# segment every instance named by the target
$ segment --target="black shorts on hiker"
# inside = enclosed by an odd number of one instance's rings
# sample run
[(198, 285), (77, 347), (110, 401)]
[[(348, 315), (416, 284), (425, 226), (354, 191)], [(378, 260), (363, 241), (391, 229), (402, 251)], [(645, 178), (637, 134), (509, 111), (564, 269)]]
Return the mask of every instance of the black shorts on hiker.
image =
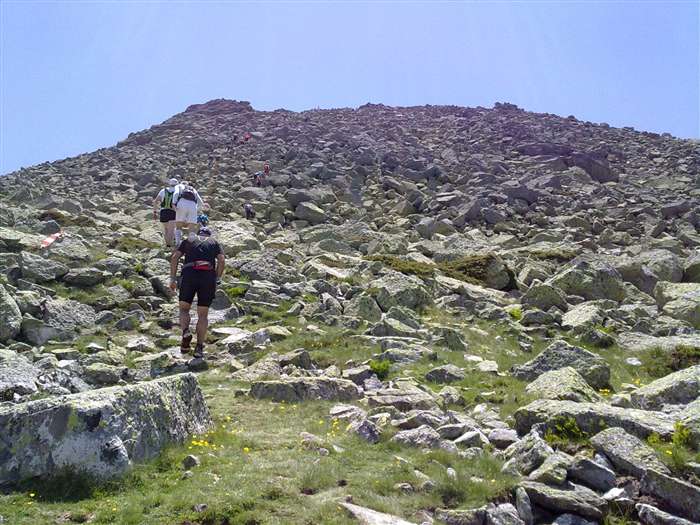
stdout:
[(160, 210), (160, 222), (163, 223), (167, 223), (167, 222), (175, 220), (176, 216), (176, 211), (172, 209), (166, 208), (164, 208)]
[(213, 301), (216, 291), (216, 272), (211, 270), (200, 271), (188, 268), (183, 271), (179, 292), (179, 301), (185, 302), (189, 304), (193, 302), (195, 295), (197, 296), (197, 302), (198, 306), (209, 307)]

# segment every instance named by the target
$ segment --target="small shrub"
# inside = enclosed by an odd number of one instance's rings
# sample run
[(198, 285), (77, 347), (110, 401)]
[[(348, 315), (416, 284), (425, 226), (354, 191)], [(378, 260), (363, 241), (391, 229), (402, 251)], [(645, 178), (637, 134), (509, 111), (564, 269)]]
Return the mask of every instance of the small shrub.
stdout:
[(567, 417), (555, 420), (551, 426), (547, 430), (545, 434), (545, 440), (551, 444), (559, 444), (569, 442), (580, 443), (584, 443), (588, 441), (589, 437), (587, 433), (580, 429), (574, 417)]
[(371, 369), (377, 376), (381, 381), (387, 378), (389, 374), (391, 366), (391, 362), (388, 360), (376, 360), (372, 359), (374, 360), (370, 360), (369, 365)]
[(654, 348), (650, 350), (643, 366), (648, 375), (655, 378), (663, 377), (669, 374), (689, 367), (700, 363), (700, 348), (696, 347), (681, 345), (670, 351), (665, 351), (660, 348)]
[(508, 310), (508, 313), (511, 318), (516, 321), (520, 321), (522, 318), (522, 311), (521, 307), (517, 306), (519, 307), (515, 307)]
[(225, 292), (229, 298), (229, 299), (233, 300), (240, 297), (244, 296), (247, 291), (247, 287), (241, 286), (233, 286), (225, 288)]
[(672, 435), (671, 441), (674, 445), (682, 447), (690, 447), (692, 443), (691, 438), (691, 432), (689, 428), (679, 421), (674, 424), (674, 431)]

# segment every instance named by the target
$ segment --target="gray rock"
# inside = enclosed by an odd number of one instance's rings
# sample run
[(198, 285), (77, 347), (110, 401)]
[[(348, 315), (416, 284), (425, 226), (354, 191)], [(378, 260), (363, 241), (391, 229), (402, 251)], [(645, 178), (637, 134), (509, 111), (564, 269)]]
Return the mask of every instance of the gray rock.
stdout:
[(589, 329), (597, 325), (602, 324), (604, 318), (604, 314), (600, 306), (596, 303), (584, 302), (573, 307), (562, 316), (561, 326), (566, 330), (571, 330), (575, 332), (580, 332), (586, 329)]
[(415, 525), (396, 516), (391, 515), (372, 510), (368, 508), (345, 502), (339, 503), (346, 509), (353, 518), (355, 518), (360, 525)]
[(551, 485), (561, 485), (567, 480), (567, 472), (573, 461), (572, 457), (562, 452), (558, 451), (553, 454), (548, 456), (542, 464), (528, 475), (528, 479), (539, 482)]
[(525, 522), (521, 519), (515, 506), (509, 503), (505, 503), (496, 506), (495, 508), (487, 509), (486, 514), (486, 525), (525, 525)]
[(600, 402), (604, 400), (584, 379), (574, 368), (568, 366), (557, 370), (553, 370), (543, 373), (526, 387), (526, 392), (535, 396), (539, 399), (567, 400), (579, 402)]
[(534, 525), (534, 517), (531, 503), (526, 491), (521, 487), (516, 487), (515, 492), (515, 503), (518, 514), (525, 524), (526, 525)]
[(641, 484), (640, 489), (643, 494), (651, 495), (663, 501), (672, 510), (678, 513), (681, 517), (692, 520), (695, 522), (700, 522), (700, 488), (682, 480), (674, 478), (667, 474), (668, 470), (661, 472), (650, 466), (644, 474)]
[(700, 397), (700, 364), (678, 371), (656, 380), (632, 392), (631, 397), (633, 405), (637, 408), (648, 410), (659, 410), (665, 405), (685, 405)]
[(616, 407), (601, 403), (578, 403), (570, 401), (537, 400), (515, 411), (515, 428), (521, 434), (528, 432), (531, 427), (538, 423), (551, 423), (565, 421), (571, 418), (575, 421), (580, 430), (589, 434), (594, 434), (606, 428), (615, 427), (621, 427), (626, 431), (642, 439), (646, 439), (651, 433), (658, 433), (663, 439), (670, 438), (674, 430), (674, 418), (664, 413)]
[(292, 378), (276, 381), (260, 381), (252, 383), (250, 393), (251, 397), (258, 399), (270, 399), (274, 401), (296, 402), (308, 400), (325, 400), (350, 401), (361, 397), (361, 391), (353, 382), (343, 379), (324, 377), (303, 377), (301, 378)]
[(463, 369), (451, 364), (447, 364), (432, 369), (425, 374), (425, 380), (437, 383), (446, 383), (458, 381), (464, 379), (465, 375)]
[(380, 428), (372, 421), (368, 419), (358, 420), (354, 421), (349, 424), (348, 431), (354, 433), (364, 440), (374, 444), (379, 442), (381, 434)]
[(526, 291), (521, 300), (523, 305), (539, 309), (545, 311), (555, 307), (561, 310), (566, 311), (568, 307), (565, 293), (557, 287), (547, 284), (535, 284)]
[(23, 277), (33, 282), (42, 283), (53, 281), (65, 275), (69, 272), (69, 268), (64, 264), (27, 252), (21, 252), (20, 266)]
[(524, 438), (508, 447), (504, 452), (504, 454), (507, 460), (502, 468), (503, 472), (510, 473), (514, 475), (527, 475), (540, 466), (554, 451), (542, 438), (539, 433), (532, 429)]
[(671, 317), (688, 323), (695, 328), (700, 328), (700, 283), (675, 283), (659, 281), (654, 289), (654, 296), (660, 309), (667, 315)]
[(325, 222), (327, 219), (326, 215), (323, 210), (316, 205), (310, 202), (300, 202), (295, 209), (295, 214), (298, 219), (307, 221), (312, 224), (319, 224)]
[(191, 434), (204, 432), (212, 423), (195, 375), (183, 374), (123, 387), (113, 387), (76, 394), (39, 400), (8, 407), (0, 407), (0, 484), (17, 482), (31, 477), (48, 476), (62, 468), (72, 468), (82, 470), (102, 478), (114, 477), (123, 473), (133, 461), (142, 461), (154, 457), (166, 444), (183, 442)]
[(395, 434), (391, 439), (392, 442), (399, 443), (403, 445), (426, 448), (438, 448), (440, 441), (440, 436), (437, 431), (427, 425), (424, 425), (417, 428), (401, 431)]
[(596, 525), (599, 523), (596, 521), (592, 521), (576, 515), (574, 514), (567, 513), (559, 516), (552, 522), (552, 525)]
[(545, 484), (529, 481), (524, 481), (519, 484), (527, 493), (533, 503), (556, 513), (572, 513), (597, 520), (601, 520), (607, 511), (607, 502), (590, 489), (571, 483), (567, 483), (560, 488), (551, 487)]
[(403, 412), (407, 412), (414, 409), (429, 410), (437, 408), (437, 405), (435, 397), (415, 386), (409, 385), (402, 385), (401, 387), (380, 389), (376, 391), (365, 393), (370, 407), (386, 407), (391, 406)]
[(420, 279), (414, 276), (401, 274), (397, 272), (391, 272), (372, 283), (373, 288), (377, 290), (376, 300), (383, 311), (387, 311), (393, 306), (403, 306), (413, 309), (430, 304), (430, 296), (428, 292)]
[(620, 302), (625, 298), (626, 293), (622, 277), (616, 269), (601, 259), (593, 257), (580, 256), (575, 259), (562, 270), (545, 282), (560, 289), (567, 295), (575, 295), (583, 297), (588, 300), (609, 299)]
[(545, 372), (571, 366), (592, 386), (596, 388), (604, 388), (609, 385), (610, 375), (610, 369), (605, 360), (599, 356), (579, 347), (573, 346), (562, 340), (554, 342), (535, 358), (522, 365), (513, 367), (512, 372), (514, 377), (526, 380), (533, 380)]
[(615, 486), (616, 479), (615, 472), (603, 465), (586, 457), (580, 457), (569, 467), (568, 472), (569, 477), (585, 485), (597, 490), (605, 492), (609, 490)]
[(4, 343), (11, 339), (15, 338), (20, 332), (22, 320), (22, 315), (19, 308), (12, 295), (11, 296), (4, 286), (0, 285), (0, 343)]
[(658, 458), (654, 450), (636, 437), (625, 432), (622, 428), (614, 427), (600, 432), (591, 438), (591, 444), (600, 452), (610, 459), (619, 472), (641, 478), (647, 469), (654, 469), (665, 473), (669, 473), (668, 469)]
[(25, 357), (10, 350), (6, 350), (0, 349), (0, 401), (12, 401), (15, 394), (21, 396), (35, 394), (38, 390), (37, 380), (42, 371), (38, 369)]
[(641, 523), (645, 525), (696, 525), (698, 524), (672, 515), (648, 504), (638, 503), (635, 507)]

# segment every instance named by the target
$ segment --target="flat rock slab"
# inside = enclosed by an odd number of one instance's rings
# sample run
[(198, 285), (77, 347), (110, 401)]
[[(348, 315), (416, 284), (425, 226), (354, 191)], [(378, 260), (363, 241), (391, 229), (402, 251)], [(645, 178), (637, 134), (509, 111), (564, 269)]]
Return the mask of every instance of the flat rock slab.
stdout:
[(517, 410), (514, 415), (516, 429), (520, 435), (527, 433), (534, 424), (541, 423), (548, 423), (561, 422), (573, 418), (580, 429), (589, 434), (594, 434), (611, 427), (619, 427), (641, 439), (646, 439), (651, 433), (658, 433), (661, 437), (666, 439), (670, 438), (674, 430), (674, 418), (661, 412), (646, 411), (616, 407), (601, 403), (579, 403), (571, 401), (537, 400)]
[(680, 405), (685, 405), (700, 397), (700, 364), (673, 373), (652, 382), (632, 392), (631, 399), (634, 406), (646, 410), (660, 410), (665, 404)]
[(546, 509), (559, 513), (571, 512), (578, 515), (600, 521), (606, 513), (607, 502), (590, 489), (569, 482), (561, 487), (554, 487), (537, 482), (523, 481), (518, 485), (524, 489), (532, 502)]
[(670, 473), (666, 466), (659, 460), (654, 450), (636, 437), (629, 434), (620, 428), (609, 428), (597, 434), (591, 438), (592, 445), (600, 452), (604, 453), (621, 473), (641, 478), (647, 469), (654, 469), (666, 473)]
[(675, 512), (686, 518), (696, 522), (700, 522), (700, 488), (689, 483), (672, 477), (664, 473), (649, 469), (646, 471), (641, 483), (641, 491), (642, 493), (651, 495), (662, 500)]
[(50, 476), (63, 467), (86, 472), (100, 478), (108, 478), (120, 475), (129, 467), (132, 461), (141, 461), (154, 457), (166, 444), (183, 442), (191, 434), (204, 432), (211, 424), (211, 419), (196, 378), (193, 374), (181, 374), (124, 387), (113, 387), (46, 399), (0, 408), (0, 485), (17, 482), (28, 478)]
[(361, 398), (362, 392), (360, 388), (351, 381), (343, 379), (326, 377), (319, 377), (315, 378), (299, 378), (271, 381), (260, 381), (252, 383), (250, 393), (251, 397), (258, 399), (270, 399), (274, 401), (297, 402), (309, 400), (324, 400), (347, 401)]
[(385, 388), (366, 393), (370, 407), (383, 407), (392, 406), (400, 411), (405, 412), (416, 409), (425, 410), (429, 410), (437, 408), (437, 403), (435, 398), (428, 393), (415, 386), (406, 385), (399, 388)]
[(376, 511), (363, 507), (349, 503), (344, 502), (340, 504), (362, 525), (415, 525), (415, 522), (409, 522), (398, 517)]

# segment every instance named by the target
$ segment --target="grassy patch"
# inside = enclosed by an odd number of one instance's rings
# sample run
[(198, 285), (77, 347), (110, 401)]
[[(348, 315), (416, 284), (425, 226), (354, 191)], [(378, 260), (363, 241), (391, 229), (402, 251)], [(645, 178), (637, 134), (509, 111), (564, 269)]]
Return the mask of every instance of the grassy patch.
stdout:
[(127, 253), (132, 253), (147, 249), (158, 249), (162, 246), (160, 244), (145, 240), (139, 237), (126, 235), (117, 238), (109, 242), (109, 247)]
[[(676, 422), (674, 426), (674, 431), (669, 441), (665, 441), (656, 433), (651, 434), (647, 439), (647, 443), (654, 449), (661, 460), (674, 472), (679, 475), (689, 475), (688, 463), (700, 461), (700, 453), (692, 448), (690, 430), (680, 422)], [(694, 482), (700, 481), (696, 478)]]
[(377, 376), (380, 380), (384, 380), (388, 377), (391, 366), (391, 362), (387, 360), (378, 360), (372, 359), (369, 363), (370, 368)]
[(420, 277), (433, 277), (435, 270), (435, 265), (415, 261), (389, 255), (377, 255), (367, 257), (367, 260), (381, 262), (392, 269), (405, 274), (416, 275)]
[(648, 375), (654, 378), (660, 378), (672, 373), (700, 363), (700, 348), (688, 346), (679, 346), (671, 351), (665, 351), (659, 348), (651, 349), (643, 359), (643, 367)]

